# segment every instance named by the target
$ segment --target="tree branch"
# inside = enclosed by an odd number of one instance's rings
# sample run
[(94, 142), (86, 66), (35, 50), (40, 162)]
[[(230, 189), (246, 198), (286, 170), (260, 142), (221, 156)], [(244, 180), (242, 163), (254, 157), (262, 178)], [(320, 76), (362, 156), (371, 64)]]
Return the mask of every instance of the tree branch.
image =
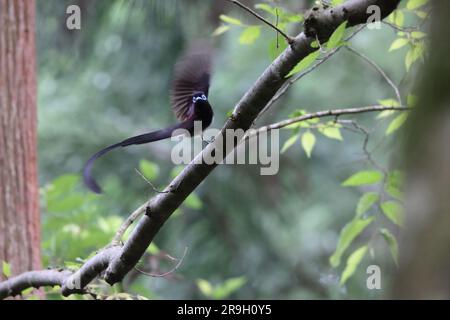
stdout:
[(359, 57), (374, 68), (377, 72), (378, 71), (381, 75), (386, 81), (393, 89), (400, 105), (403, 105), (401, 96), (400, 92), (398, 88), (394, 83), (387, 75), (383, 69), (379, 66), (372, 60), (370, 58), (349, 46), (346, 46), (347, 51), (348, 50)]
[(388, 107), (380, 105), (374, 105), (376, 106), (371, 106), (356, 108), (337, 109), (333, 109), (311, 113), (300, 116), (290, 119), (285, 120), (265, 126), (258, 128), (251, 136), (260, 132), (264, 131), (268, 131), (276, 129), (280, 129), (296, 123), (313, 119), (332, 116), (337, 117), (344, 115), (353, 114), (357, 114), (371, 112), (378, 112), (390, 110), (393, 111), (407, 111), (412, 109), (408, 107)]
[(54, 269), (50, 270), (32, 271), (23, 273), (0, 283), (0, 300), (12, 296), (18, 295), (24, 290), (28, 288), (37, 288), (45, 286), (62, 286), (61, 291), (63, 295), (68, 295), (74, 293), (85, 293), (84, 287), (106, 268), (113, 256), (118, 253), (119, 247), (111, 247), (98, 253), (87, 262), (75, 273), (68, 270), (58, 270)]
[[(56, 273), (51, 280), (45, 282), (37, 281), (37, 274), (32, 274), (36, 281), (26, 282), (31, 286), (44, 284), (63, 283), (62, 290), (63, 295), (79, 292), (91, 281), (105, 270), (105, 280), (111, 285), (122, 280), (125, 275), (135, 266), (157, 233), (168, 218), (209, 174), (218, 164), (207, 164), (202, 161), (205, 155), (210, 154), (216, 147), (216, 142), (212, 142), (177, 176), (165, 190), (170, 192), (159, 194), (150, 200), (146, 210), (146, 214), (141, 218), (123, 247), (115, 246), (105, 249), (89, 260), (75, 273), (71, 275), (66, 279), (56, 278)], [(286, 76), (302, 59), (315, 50), (310, 44), (316, 39), (315, 33), (311, 36), (306, 30), (315, 24), (310, 21), (308, 28), (305, 24), (305, 31), (296, 36), (292, 43), (263, 73), (237, 104), (232, 115), (227, 121), (219, 134), (225, 143), (223, 145), (227, 145), (225, 131), (229, 129), (249, 129), (256, 117), (286, 81)], [(328, 9), (314, 14), (316, 21), (330, 21), (327, 30), (332, 30), (346, 20), (350, 20), (349, 26), (361, 23), (366, 23), (368, 16), (366, 12), (367, 7), (371, 5), (379, 5), (383, 19), (397, 6), (400, 0), (350, 0), (335, 8), (335, 14)], [(0, 297), (8, 296), (12, 292), (17, 292), (18, 285), (14, 286), (21, 277), (26, 275), (20, 275), (0, 284)], [(224, 151), (223, 155), (224, 159), (228, 154)], [(333, 111), (327, 111), (331, 116)], [(136, 212), (141, 211), (142, 205)]]
[(236, 0), (225, 0), (227, 1), (235, 4), (248, 12), (257, 18), (274, 29), (285, 38), (288, 44), (292, 44), (294, 42), (294, 38), (288, 35), (275, 25), (270, 22), (253, 10)]
[[(339, 46), (326, 54), (321, 60), (317, 62), (312, 66), (304, 71), (295, 75), (288, 80), (272, 98), (267, 104), (263, 110), (259, 113), (255, 120), (255, 122), (266, 112), (272, 107), (274, 103), (280, 99), (287, 91), (292, 85), (316, 69), (321, 65), (327, 61), (339, 51), (343, 46)], [(365, 27), (364, 25), (360, 27), (345, 39), (345, 42), (349, 41)]]

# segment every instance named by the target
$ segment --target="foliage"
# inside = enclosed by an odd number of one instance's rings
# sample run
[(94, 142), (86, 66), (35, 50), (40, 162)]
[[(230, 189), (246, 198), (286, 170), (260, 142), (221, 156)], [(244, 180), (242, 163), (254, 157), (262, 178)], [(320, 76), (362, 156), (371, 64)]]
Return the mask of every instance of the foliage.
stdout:
[(229, 298), (232, 294), (244, 286), (247, 281), (245, 277), (238, 277), (232, 278), (226, 280), (222, 283), (213, 286), (211, 283), (206, 280), (202, 279), (197, 279), (197, 285), (200, 291), (205, 297), (219, 300), (220, 299), (225, 299)]
[[(217, 2), (199, 5), (197, 1), (164, 1), (159, 10), (145, 1), (91, 1), (80, 32), (70, 32), (58, 26), (67, 1), (52, 0), (38, 6), (40, 178), (42, 182), (43, 242), (44, 265), (78, 268), (82, 260), (109, 242), (125, 216), (155, 193), (152, 187), (134, 171), (136, 167), (157, 189), (163, 187), (182, 169), (169, 162), (170, 141), (119, 150), (100, 160), (94, 173), (105, 187), (105, 196), (92, 195), (84, 189), (78, 174), (85, 160), (99, 148), (127, 137), (172, 123), (175, 119), (169, 109), (168, 88), (174, 63), (186, 44), (199, 37), (213, 35), (218, 48), (210, 95), (215, 111), (214, 127), (221, 127), (229, 111), (268, 65), (287, 47), (285, 40), (273, 30), (232, 6), (229, 13), (221, 6), (218, 26), (207, 22)], [(368, 149), (377, 166), (362, 151), (363, 134), (349, 125), (332, 118), (311, 119), (285, 127), (279, 175), (271, 177), (258, 176), (256, 168), (249, 166), (223, 166), (212, 174), (169, 220), (146, 253), (152, 258), (167, 252), (180, 252), (188, 245), (190, 249), (175, 276), (164, 279), (137, 277), (123, 287), (104, 291), (103, 283), (96, 283), (94, 289), (112, 298), (274, 298), (357, 298), (380, 297), (383, 293), (368, 292), (361, 267), (367, 262), (382, 264), (385, 258), (397, 263), (399, 226), (404, 218), (401, 210), (404, 184), (402, 164), (395, 161), (403, 126), (408, 122), (407, 113), (387, 111), (375, 115), (359, 115), (351, 118), (370, 130)], [(385, 106), (414, 106), (413, 82), (416, 69), (426, 53), (426, 29), (411, 27), (426, 22), (428, 11), (424, 1), (409, 0), (387, 19), (396, 29), (386, 25), (378, 32), (363, 31), (351, 40), (351, 46), (373, 58), (398, 83), (402, 82), (401, 102), (379, 75), (344, 49), (350, 31), (343, 26), (337, 29), (327, 44), (312, 43), (317, 50), (303, 59), (288, 76), (293, 78), (312, 68), (326, 55), (340, 48), (339, 53), (292, 88), (261, 121), (272, 122), (330, 108), (379, 104)], [(254, 10), (292, 36), (300, 29), (303, 18), (296, 1), (263, 1), (255, 5)], [(342, 0), (333, 0), (331, 5), (338, 5)], [(387, 269), (383, 274), (390, 281)]]

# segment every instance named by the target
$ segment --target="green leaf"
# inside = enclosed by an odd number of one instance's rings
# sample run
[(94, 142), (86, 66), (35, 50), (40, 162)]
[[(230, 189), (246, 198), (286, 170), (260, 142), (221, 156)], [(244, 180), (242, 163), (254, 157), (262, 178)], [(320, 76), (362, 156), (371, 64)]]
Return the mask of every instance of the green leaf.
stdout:
[(226, 32), (230, 29), (230, 26), (228, 25), (221, 25), (218, 27), (213, 31), (212, 36), (218, 36)]
[(403, 193), (401, 190), (401, 188), (403, 184), (404, 176), (403, 178), (403, 173), (397, 170), (396, 170), (389, 173), (386, 182), (385, 191), (391, 196), (397, 199), (402, 200), (403, 198)]
[(399, 226), (403, 226), (404, 215), (402, 206), (397, 202), (393, 201), (388, 201), (381, 204), (381, 208), (386, 217), (390, 220), (395, 224)]
[(315, 49), (321, 48), (320, 47), (320, 45), (318, 41), (316, 40), (315, 40), (311, 42), (311, 47)]
[(281, 150), (281, 153), (283, 153), (289, 149), (289, 148), (293, 146), (298, 139), (300, 137), (296, 134), (290, 137), (290, 138), (286, 140)]
[(112, 216), (104, 217), (100, 217), (98, 218), (96, 223), (94, 224), (99, 227), (97, 228), (100, 230), (104, 233), (113, 235), (120, 227), (123, 223), (123, 218), (119, 216), (113, 215)]
[(65, 213), (73, 211), (81, 208), (86, 201), (86, 197), (82, 194), (78, 193), (73, 193), (75, 194), (70, 194), (56, 198), (52, 197), (47, 197), (47, 211), (51, 213)]
[(342, 141), (343, 139), (342, 137), (340, 128), (336, 126), (326, 126), (322, 127), (319, 127), (318, 130), (320, 133), (329, 138)]
[(392, 43), (389, 49), (389, 52), (397, 50), (401, 48), (409, 43), (409, 40), (405, 38), (398, 38)]
[(211, 297), (211, 296), (213, 292), (213, 288), (211, 284), (206, 280), (202, 279), (198, 279), (197, 282), (197, 286), (202, 294), (206, 296), (207, 297)]
[(378, 194), (374, 192), (368, 192), (370, 193), (365, 193), (359, 200), (357, 205), (356, 214), (357, 217), (361, 217), (364, 213), (368, 211), (379, 198)]
[(397, 112), (393, 110), (385, 110), (381, 112), (377, 115), (377, 119), (385, 118), (390, 116), (394, 114), (395, 113)]
[(221, 20), (227, 23), (235, 25), (242, 26), (243, 24), (239, 19), (233, 18), (229, 16), (222, 14), (219, 17)]
[(405, 59), (405, 63), (407, 71), (409, 71), (409, 70), (413, 64), (415, 62), (421, 58), (423, 57), (424, 51), (424, 45), (421, 43), (419, 43), (417, 44), (407, 52)]
[(327, 48), (330, 50), (335, 48), (339, 46), (343, 37), (344, 36), (347, 24), (347, 21), (346, 21), (339, 25), (330, 37), (327, 43)]
[(299, 23), (303, 21), (304, 20), (303, 16), (302, 16), (298, 14), (286, 14), (282, 17), (288, 22), (293, 23)]
[(426, 33), (419, 31), (415, 31), (411, 32), (411, 34), (412, 38), (417, 39), (421, 39), (425, 37), (426, 37)]
[(302, 146), (308, 158), (312, 157), (311, 156), (311, 154), (316, 142), (316, 138), (314, 134), (309, 131), (304, 132), (301, 139)]
[(382, 180), (383, 179), (383, 175), (381, 172), (377, 171), (361, 171), (356, 173), (350, 177), (341, 184), (344, 186), (354, 186), (367, 185), (374, 184)]
[(237, 278), (233, 278), (226, 280), (223, 284), (216, 286), (216, 287), (213, 292), (212, 297), (219, 300), (227, 298), (232, 294), (238, 290), (243, 286), (244, 286), (247, 281), (248, 280), (244, 277), (235, 277)]
[(66, 174), (60, 176), (54, 180), (49, 184), (45, 190), (45, 193), (47, 201), (50, 199), (56, 199), (62, 196), (72, 192), (78, 184), (80, 180), (80, 176), (71, 174)]
[(416, 106), (417, 102), (417, 96), (413, 95), (414, 94), (409, 94), (407, 97), (407, 105), (412, 108)]
[(410, 10), (414, 10), (419, 8), (423, 6), (428, 3), (428, 0), (409, 0), (406, 7)]
[(144, 159), (142, 159), (139, 163), (139, 168), (141, 172), (147, 179), (151, 181), (156, 179), (157, 178), (159, 173), (159, 169), (158, 165), (154, 163)]
[(413, 12), (419, 17), (419, 18), (424, 19), (428, 16), (428, 13), (423, 11), (417, 10)]
[(175, 167), (171, 170), (170, 175), (172, 179), (179, 175), (182, 171), (183, 171), (184, 167), (185, 166), (179, 165)]
[(401, 114), (392, 120), (388, 127), (386, 131), (386, 134), (389, 135), (396, 131), (406, 122), (408, 115), (406, 112)]
[(268, 50), (270, 59), (273, 60), (279, 56), (287, 47), (288, 46), (287, 42), (282, 39), (279, 39), (278, 42), (278, 48), (277, 45), (277, 40), (278, 39), (274, 38), (269, 42), (269, 46)]
[(31, 294), (33, 292), (34, 288), (28, 288), (24, 290), (22, 290), (21, 295), (24, 296)]
[(415, 50), (411, 49), (407, 52), (405, 59), (405, 65), (408, 72), (410, 68), (414, 62), (414, 51)]
[(10, 264), (5, 261), (2, 261), (2, 272), (5, 277), (9, 278), (11, 275), (11, 268)]
[(246, 27), (239, 37), (239, 43), (244, 44), (253, 44), (260, 35), (260, 26), (248, 26), (250, 27)]
[(147, 252), (153, 255), (157, 255), (160, 251), (160, 250), (157, 246), (157, 245), (152, 242), (151, 242), (148, 248), (147, 247)]
[(394, 24), (400, 27), (401, 27), (405, 24), (404, 23), (405, 18), (403, 12), (400, 10), (395, 10), (390, 17), (390, 21)]
[(396, 265), (398, 266), (398, 245), (397, 241), (395, 237), (388, 229), (383, 228), (379, 230), (383, 237), (387, 243), (390, 249), (391, 254)]
[(318, 57), (320, 55), (320, 51), (318, 50), (310, 54), (301, 60), (291, 71), (286, 77), (289, 77), (299, 72), (304, 70), (310, 66)]
[(339, 266), (342, 256), (346, 250), (357, 236), (363, 232), (367, 227), (369, 225), (374, 221), (374, 216), (366, 219), (360, 219), (358, 218), (354, 219), (343, 228), (340, 234), (339, 240), (335, 251), (330, 258), (330, 262), (331, 266), (335, 268)]
[(203, 204), (201, 200), (195, 193), (191, 193), (186, 199), (184, 203), (187, 208), (198, 210), (202, 208)]
[(341, 287), (354, 273), (359, 265), (366, 254), (368, 249), (367, 245), (361, 247), (353, 252), (349, 257), (345, 268), (342, 274), (340, 283)]
[(331, 3), (333, 7), (334, 7), (343, 3), (344, 3), (344, 0), (331, 0)]
[(269, 5), (265, 3), (259, 3), (254, 6), (257, 10), (258, 9), (265, 11), (270, 14), (274, 16), (276, 16), (276, 8), (274, 8)]
[(400, 105), (399, 101), (398, 101), (395, 99), (384, 99), (382, 100), (378, 100), (379, 104), (385, 107), (399, 107)]

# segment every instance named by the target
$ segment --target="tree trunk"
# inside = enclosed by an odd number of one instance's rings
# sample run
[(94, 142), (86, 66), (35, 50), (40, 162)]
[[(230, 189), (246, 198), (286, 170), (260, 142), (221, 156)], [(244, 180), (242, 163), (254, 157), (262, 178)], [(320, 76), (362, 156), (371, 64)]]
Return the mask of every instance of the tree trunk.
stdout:
[(4, 260), (11, 264), (13, 275), (32, 269), (39, 269), (41, 265), (40, 256), (40, 228), (39, 199), (37, 173), (37, 146), (36, 125), (37, 119), (36, 100), (35, 29), (35, 0), (0, 0), (0, 261)]
[(450, 110), (450, 44), (447, 37), (450, 32), (450, 1), (435, 0), (432, 21), (430, 54), (421, 77), (418, 89), (419, 99), (417, 108), (412, 114), (406, 152), (408, 168), (407, 180), (406, 213), (407, 223), (402, 237), (401, 248), (401, 265), (394, 285), (394, 297), (418, 299), (425, 298), (450, 299)]

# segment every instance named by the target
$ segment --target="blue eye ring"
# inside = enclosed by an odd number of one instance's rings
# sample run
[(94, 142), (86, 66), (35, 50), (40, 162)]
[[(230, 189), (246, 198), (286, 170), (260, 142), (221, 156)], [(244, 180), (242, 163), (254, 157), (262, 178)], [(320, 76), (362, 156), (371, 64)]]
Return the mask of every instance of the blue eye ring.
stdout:
[(202, 96), (194, 96), (192, 99), (192, 100), (194, 103), (198, 101), (198, 100), (202, 100), (206, 101), (207, 99), (206, 95), (204, 94), (200, 95)]

